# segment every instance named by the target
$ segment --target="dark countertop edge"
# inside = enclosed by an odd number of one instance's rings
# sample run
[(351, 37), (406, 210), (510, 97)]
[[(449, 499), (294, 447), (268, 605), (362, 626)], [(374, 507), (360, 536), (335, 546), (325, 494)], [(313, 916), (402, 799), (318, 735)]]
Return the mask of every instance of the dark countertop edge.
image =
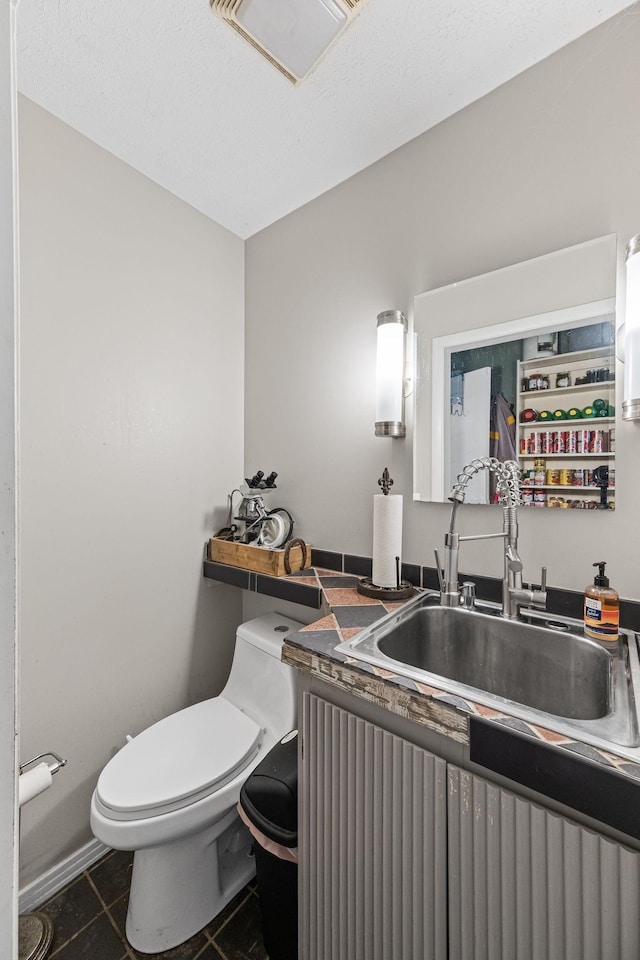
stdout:
[(547, 743), (538, 742), (521, 733), (477, 717), (471, 717), (469, 721), (469, 757), (472, 762), (515, 783), (537, 792), (636, 840), (640, 841), (640, 817), (637, 812), (640, 795), (640, 781), (617, 769), (594, 761), (589, 757), (559, 751)]

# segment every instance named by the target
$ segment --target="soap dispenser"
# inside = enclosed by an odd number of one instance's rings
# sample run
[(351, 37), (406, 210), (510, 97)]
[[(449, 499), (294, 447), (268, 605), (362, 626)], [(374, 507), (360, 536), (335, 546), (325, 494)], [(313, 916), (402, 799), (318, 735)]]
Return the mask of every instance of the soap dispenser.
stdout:
[(614, 641), (618, 638), (619, 630), (619, 595), (609, 584), (609, 578), (604, 574), (606, 564), (603, 560), (592, 565), (599, 568), (599, 573), (595, 576), (593, 585), (589, 585), (585, 588), (584, 599), (584, 634), (598, 640)]

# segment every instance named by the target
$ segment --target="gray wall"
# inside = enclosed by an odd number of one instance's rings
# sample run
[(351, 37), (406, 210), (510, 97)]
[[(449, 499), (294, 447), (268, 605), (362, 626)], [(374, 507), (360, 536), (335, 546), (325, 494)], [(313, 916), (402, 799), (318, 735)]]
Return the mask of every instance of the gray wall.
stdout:
[(233, 588), (206, 586), (201, 577), (202, 544), (226, 516), (226, 496), (242, 475), (243, 389), (243, 242), (27, 100), (21, 98), (19, 117), (21, 231), (21, 760), (51, 748), (70, 759), (49, 790), (23, 807), (21, 827), (21, 886), (89, 841), (89, 800), (99, 772), (125, 738), (180, 707), (219, 692), (227, 677), (236, 625), (241, 621), (241, 593)]
[(0, 956), (10, 958), (18, 954), (17, 898), (16, 893), (18, 820), (15, 775), (17, 746), (16, 725), (17, 690), (16, 665), (16, 535), (15, 322), (16, 311), (14, 273), (16, 254), (14, 246), (14, 146), (12, 132), (16, 108), (13, 69), (15, 61), (15, 6), (5, 1), (0, 8), (0, 771), (0, 935)]
[[(279, 498), (297, 517), (297, 532), (323, 548), (371, 555), (372, 498), (385, 465), (395, 479), (394, 491), (405, 494), (404, 560), (433, 564), (433, 547), (441, 546), (449, 512), (447, 505), (411, 503), (412, 429), (404, 442), (373, 437), (376, 314), (397, 307), (411, 313), (415, 294), (611, 233), (618, 234), (620, 274), (625, 242), (640, 229), (640, 101), (632, 92), (640, 89), (640, 9), (637, 5), (246, 242), (246, 389), (245, 468), (277, 469), (280, 474)], [(591, 580), (592, 561), (607, 558), (612, 582), (625, 597), (640, 599), (637, 558), (640, 517), (637, 494), (640, 465), (640, 432), (635, 425), (617, 423), (616, 514), (547, 511), (521, 515), (521, 543), (526, 575), (536, 577), (542, 563), (548, 565), (550, 584), (580, 590)], [(462, 570), (501, 575), (500, 545), (464, 544)], [(465, 507), (460, 520), (466, 533), (499, 527), (499, 518), (485, 507)]]

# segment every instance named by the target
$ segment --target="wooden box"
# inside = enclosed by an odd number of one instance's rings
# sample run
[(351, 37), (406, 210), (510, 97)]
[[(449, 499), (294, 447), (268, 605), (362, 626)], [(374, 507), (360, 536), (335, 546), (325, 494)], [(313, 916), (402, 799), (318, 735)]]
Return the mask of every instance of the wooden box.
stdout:
[[(215, 537), (210, 539), (208, 552), (210, 560), (272, 576), (286, 576), (285, 556), (287, 548), (274, 550), (230, 541)], [(309, 544), (305, 544), (306, 550), (294, 541), (289, 550), (289, 564), (291, 573), (311, 566), (311, 548)]]

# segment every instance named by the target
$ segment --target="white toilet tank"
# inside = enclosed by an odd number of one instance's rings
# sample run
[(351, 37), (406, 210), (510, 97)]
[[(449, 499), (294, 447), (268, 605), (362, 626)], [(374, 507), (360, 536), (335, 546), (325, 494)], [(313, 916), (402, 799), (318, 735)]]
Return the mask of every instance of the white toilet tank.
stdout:
[(237, 630), (235, 650), (230, 676), (221, 695), (279, 738), (296, 726), (295, 669), (281, 662), (282, 644), (287, 636), (300, 630), (304, 624), (275, 613), (270, 613), (241, 624)]

